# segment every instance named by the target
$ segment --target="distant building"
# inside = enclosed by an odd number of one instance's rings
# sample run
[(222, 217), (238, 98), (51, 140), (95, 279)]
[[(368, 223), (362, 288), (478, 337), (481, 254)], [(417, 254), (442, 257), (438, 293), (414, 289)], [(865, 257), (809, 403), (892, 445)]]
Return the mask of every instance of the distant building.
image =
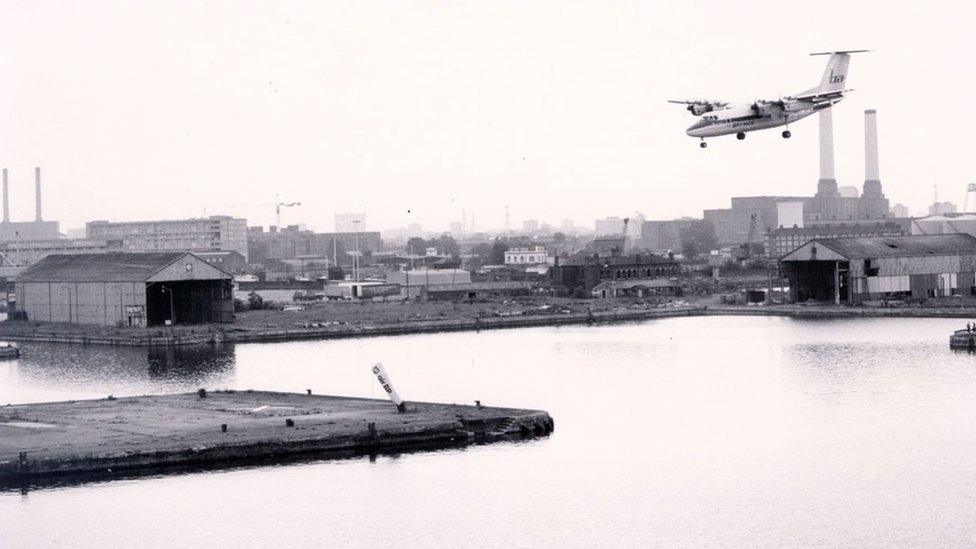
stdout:
[(812, 300), (851, 304), (858, 304), (868, 300), (935, 298), (956, 295), (976, 296), (976, 237), (966, 234), (921, 235), (886, 237), (819, 239), (813, 240), (784, 256), (779, 262), (788, 280), (792, 299), (800, 302)]
[(19, 274), (16, 281), (17, 309), (26, 313), (28, 320), (114, 326), (151, 326), (163, 324), (167, 321), (178, 324), (218, 322), (232, 322), (234, 317), (231, 275), (209, 264), (190, 253), (172, 252), (168, 253), (115, 253), (68, 255), (49, 255)]
[(656, 252), (676, 251), (681, 249), (681, 232), (701, 220), (688, 217), (670, 220), (656, 220), (646, 221), (641, 224), (640, 246)]
[(490, 299), (505, 298), (530, 295), (532, 288), (531, 283), (523, 281), (501, 281), (497, 282), (472, 282), (452, 284), (433, 284), (420, 287), (420, 298), (432, 301), (469, 301), (483, 299)]
[(810, 241), (816, 239), (879, 236), (899, 236), (907, 234), (903, 227), (896, 223), (884, 222), (876, 222), (872, 225), (862, 224), (845, 225), (843, 224), (819, 226), (775, 229), (767, 233), (765, 247), (767, 256), (771, 258), (780, 258)]
[(949, 213), (941, 215), (934, 215), (926, 217), (914, 219), (911, 224), (911, 234), (920, 235), (943, 234), (968, 234), (976, 236), (976, 214), (956, 214)]
[(242, 275), (250, 272), (250, 268), (245, 257), (238, 251), (231, 250), (229, 251), (205, 252), (196, 252), (193, 254), (208, 263), (232, 275)]
[(198, 218), (175, 220), (121, 222), (93, 221), (86, 224), (87, 239), (107, 240), (110, 246), (120, 246), (122, 250), (127, 252), (228, 251), (237, 251), (247, 258), (247, 223), (245, 219), (222, 216), (212, 216), (205, 218)]
[(539, 229), (539, 221), (531, 219), (529, 220), (523, 220), (523, 232), (530, 234), (537, 232)]
[(928, 211), (930, 215), (942, 215), (949, 214), (957, 212), (957, 206), (949, 201), (942, 202), (935, 202), (929, 206)]
[(751, 197), (732, 197), (730, 209), (710, 210), (704, 210), (704, 219), (710, 221), (715, 229), (715, 233), (720, 245), (736, 245), (746, 243), (751, 234), (754, 242), (759, 241), (766, 232), (780, 226), (779, 219), (780, 203), (802, 203), (801, 208), (805, 211), (812, 198), (806, 197), (784, 196), (753, 196)]
[(421, 295), (421, 287), (435, 285), (442, 286), (460, 284), (466, 284), (471, 282), (471, 273), (461, 269), (425, 269), (421, 270), (393, 271), (387, 273), (386, 282), (400, 285), (404, 297), (417, 297)]
[(335, 214), (335, 233), (349, 233), (362, 232), (366, 230), (366, 222), (365, 213), (362, 212), (358, 213), (339, 213)]
[(602, 219), (598, 219), (594, 221), (595, 235), (598, 237), (603, 236), (618, 235), (622, 235), (624, 230), (624, 222), (622, 218), (618, 217), (607, 217)]
[(264, 263), (272, 259), (294, 259), (301, 256), (329, 257), (335, 265), (352, 266), (352, 258), (351, 253), (358, 249), (366, 256), (382, 250), (382, 240), (379, 231), (369, 231), (345, 233), (317, 233), (301, 229), (297, 226), (290, 226), (282, 229), (273, 226), (266, 232), (263, 227), (250, 227), (247, 232), (248, 260), (251, 264)]
[(0, 242), (0, 252), (7, 263), (19, 266), (27, 266), (37, 262), (47, 256), (56, 254), (61, 255), (118, 252), (123, 251), (121, 243), (117, 241), (110, 242), (103, 239), (73, 238), (68, 239), (58, 238), (54, 239), (27, 240), (15, 239)]
[(601, 257), (605, 257), (621, 255), (625, 253), (626, 240), (624, 235), (618, 236), (607, 236), (597, 237), (587, 245), (586, 250), (591, 253)]
[(653, 279), (611, 280), (606, 280), (598, 284), (591, 292), (593, 297), (600, 298), (634, 297), (641, 298), (656, 296), (682, 296), (681, 286), (676, 279), (660, 278)]
[(891, 217), (902, 218), (906, 218), (910, 216), (910, 213), (908, 207), (901, 203), (897, 203), (890, 207), (889, 213)]
[(579, 290), (588, 295), (603, 280), (623, 280), (677, 277), (680, 273), (680, 265), (674, 260), (667, 257), (645, 254), (611, 257), (596, 257), (582, 253), (567, 259), (561, 259), (549, 270), (551, 283), (555, 287), (571, 293)]
[(545, 247), (541, 246), (533, 246), (531, 247), (517, 247), (507, 250), (504, 254), (504, 263), (507, 265), (527, 265), (548, 264), (548, 253)]

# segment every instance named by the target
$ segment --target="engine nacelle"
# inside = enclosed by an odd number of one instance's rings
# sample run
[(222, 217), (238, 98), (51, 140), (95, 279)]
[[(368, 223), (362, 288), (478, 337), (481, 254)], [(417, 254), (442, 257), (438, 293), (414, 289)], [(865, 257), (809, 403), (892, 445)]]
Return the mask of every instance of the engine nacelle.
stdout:
[(688, 105), (687, 110), (697, 117), (707, 112), (714, 111), (714, 106), (707, 104), (701, 104), (696, 103)]

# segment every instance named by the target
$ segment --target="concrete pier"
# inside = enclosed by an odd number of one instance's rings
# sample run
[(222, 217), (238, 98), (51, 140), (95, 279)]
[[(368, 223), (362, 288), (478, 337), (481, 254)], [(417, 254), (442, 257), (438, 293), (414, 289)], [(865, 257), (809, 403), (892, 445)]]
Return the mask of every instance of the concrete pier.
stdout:
[(547, 436), (553, 429), (553, 419), (544, 411), (426, 403), (407, 403), (407, 413), (399, 413), (390, 401), (300, 394), (242, 391), (230, 391), (0, 406), (0, 484), (56, 476), (148, 471), (171, 466), (212, 466), (224, 463), (281, 458), (298, 454), (319, 455), (379, 452), (396, 449), (444, 447), (514, 437)]

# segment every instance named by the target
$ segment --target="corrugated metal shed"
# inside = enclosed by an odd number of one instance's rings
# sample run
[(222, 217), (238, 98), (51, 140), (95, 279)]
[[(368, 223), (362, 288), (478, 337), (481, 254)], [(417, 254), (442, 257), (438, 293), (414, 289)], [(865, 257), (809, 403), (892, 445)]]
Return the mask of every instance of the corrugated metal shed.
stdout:
[[(923, 235), (876, 237), (839, 238), (835, 239), (817, 239), (811, 242), (827, 248), (849, 259), (856, 259), (935, 255), (976, 254), (976, 238), (968, 234), (941, 234), (939, 235)], [(790, 260), (792, 253), (784, 257), (784, 261)]]
[(184, 257), (193, 255), (186, 252), (160, 252), (156, 253), (115, 253), (93, 254), (49, 255), (26, 269), (17, 276), (17, 282), (60, 282), (64, 281), (79, 282), (143, 282), (148, 280), (151, 276)]
[(430, 292), (472, 291), (488, 291), (486, 292), (496, 291), (531, 290), (532, 284), (528, 282), (518, 281), (500, 281), (498, 282), (473, 282), (453, 284), (440, 284), (420, 285)]

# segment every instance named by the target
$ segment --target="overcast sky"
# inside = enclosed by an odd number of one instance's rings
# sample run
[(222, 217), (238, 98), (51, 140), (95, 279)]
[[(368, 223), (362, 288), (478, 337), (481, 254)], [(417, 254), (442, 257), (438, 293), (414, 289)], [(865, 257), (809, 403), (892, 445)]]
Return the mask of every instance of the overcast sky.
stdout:
[(919, 212), (933, 199), (933, 183), (940, 183), (940, 198), (962, 203), (966, 184), (975, 181), (971, 129), (976, 121), (974, 7), (966, 2), (886, 3), (878, 10), (853, 2), (670, 2), (666, 3), (550, 2), (57, 2), (0, 0), (0, 165), (10, 169), (13, 219), (33, 219), (33, 166), (43, 167), (45, 216), (70, 229), (92, 219), (129, 220), (230, 213), (264, 225), (274, 223), (274, 195), (304, 203), (283, 218), (331, 231), (334, 212), (366, 210), (369, 228), (392, 228), (415, 222), (439, 231), (466, 210), (480, 229), (502, 227), (506, 203), (514, 226), (529, 218), (557, 223), (566, 217), (591, 228), (593, 218), (642, 212), (651, 219), (701, 214), (703, 208), (726, 207), (732, 195), (812, 195), (817, 181), (817, 122), (811, 117), (792, 126), (793, 139), (783, 140), (777, 130), (714, 139), (706, 150), (684, 133), (695, 117), (665, 99), (703, 97), (748, 101), (801, 91), (818, 83), (827, 58), (806, 55), (814, 50), (867, 48), (875, 51), (853, 57), (847, 83), (857, 90), (834, 109), (838, 184), (862, 186), (863, 178), (863, 109), (877, 107), (882, 184), (888, 197)]

